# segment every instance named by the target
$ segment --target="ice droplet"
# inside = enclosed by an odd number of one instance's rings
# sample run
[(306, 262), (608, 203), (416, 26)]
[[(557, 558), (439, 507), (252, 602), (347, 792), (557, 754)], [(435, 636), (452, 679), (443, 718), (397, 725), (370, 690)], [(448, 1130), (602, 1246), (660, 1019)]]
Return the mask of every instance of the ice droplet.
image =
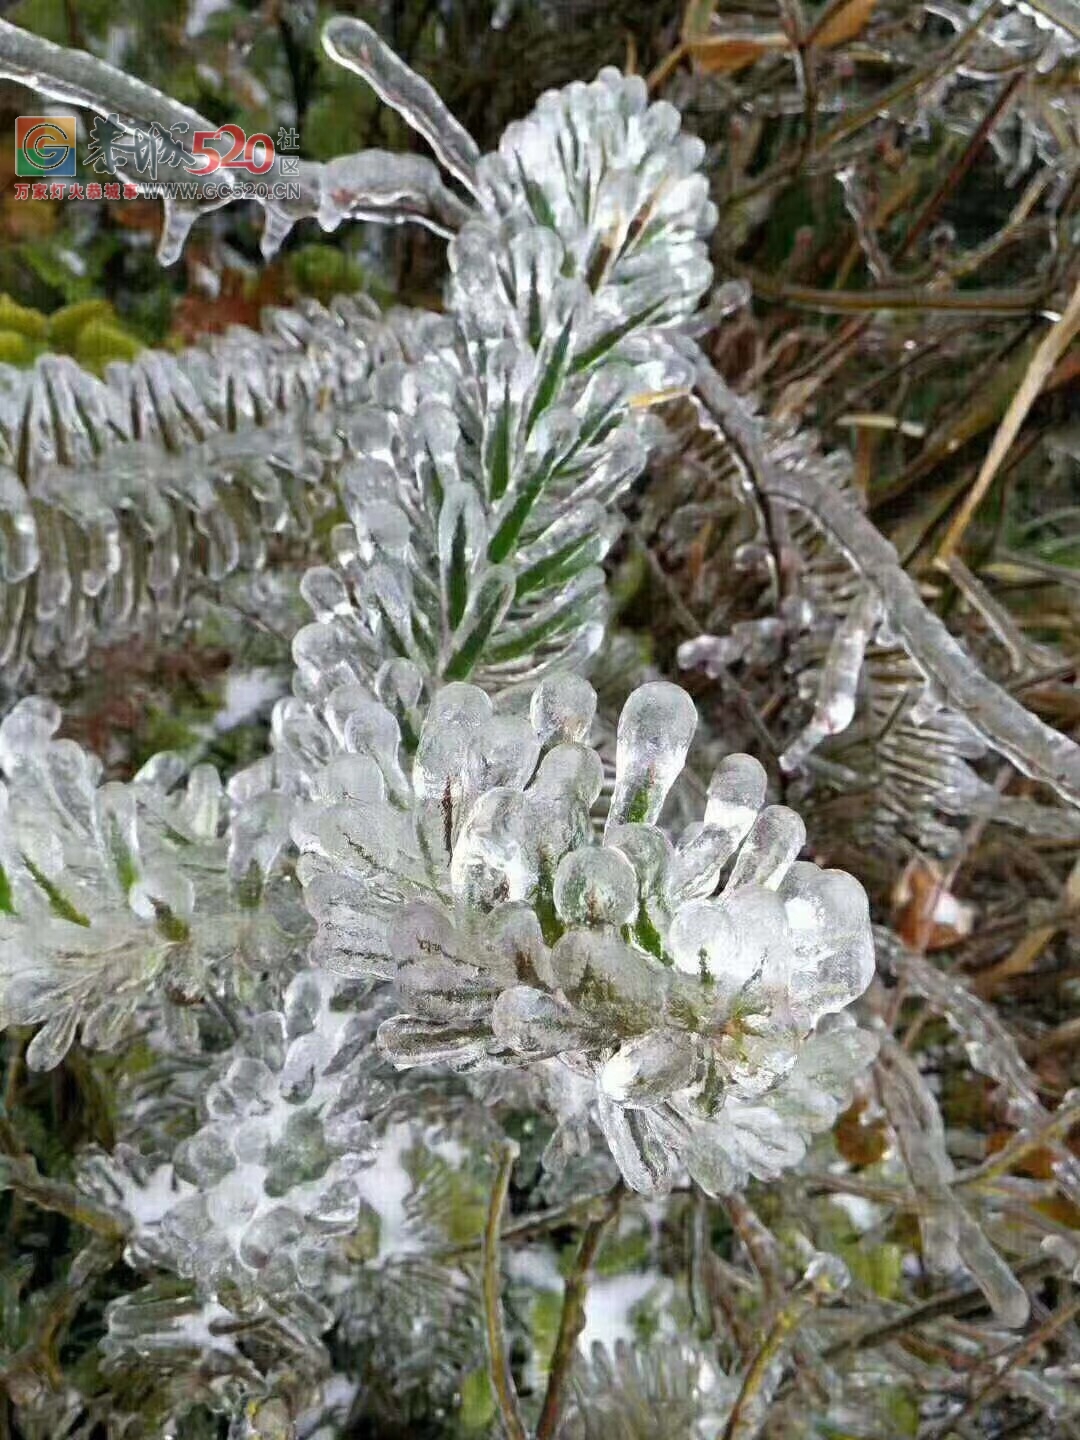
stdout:
[(606, 828), (623, 823), (654, 823), (658, 818), (668, 793), (682, 769), (697, 724), (697, 715), (693, 701), (682, 689), (668, 682), (659, 681), (640, 686), (630, 695), (621, 713), (617, 733), (616, 780)]
[(530, 705), (530, 716), (533, 727), (544, 749), (567, 742), (587, 743), (597, 704), (596, 693), (588, 682), (573, 674), (559, 673), (541, 682), (533, 693)]
[(637, 878), (632, 865), (620, 851), (608, 848), (590, 847), (573, 851), (561, 860), (554, 879), (554, 901), (559, 914), (566, 922), (592, 927), (625, 925), (636, 915), (638, 902)]
[(787, 806), (768, 806), (758, 815), (737, 856), (725, 893), (745, 885), (754, 884), (776, 889), (806, 842), (806, 829), (802, 818)]
[(716, 889), (722, 870), (748, 834), (764, 802), (767, 783), (765, 771), (758, 761), (749, 755), (735, 753), (722, 760), (710, 781), (703, 824), (687, 833), (680, 843), (673, 869), (671, 884), (672, 895), (680, 899), (711, 894)]

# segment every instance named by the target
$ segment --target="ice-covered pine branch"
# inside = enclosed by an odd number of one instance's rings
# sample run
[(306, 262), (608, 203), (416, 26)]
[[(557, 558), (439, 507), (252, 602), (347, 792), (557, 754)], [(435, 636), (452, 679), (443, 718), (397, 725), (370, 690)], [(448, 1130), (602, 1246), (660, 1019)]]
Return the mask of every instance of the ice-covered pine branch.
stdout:
[(797, 861), (806, 833), (794, 811), (765, 804), (766, 774), (753, 758), (733, 754), (712, 778), (703, 820), (674, 841), (658, 823), (666, 796), (680, 775), (696, 722), (693, 704), (679, 688), (659, 681), (632, 692), (619, 721), (614, 789), (598, 833), (590, 816), (601, 792), (604, 767), (588, 741), (597, 700), (577, 676), (555, 675), (532, 692), (528, 715), (498, 713), (480, 688), (445, 685), (403, 732), (398, 709), (406, 666), (392, 661), (379, 679), (386, 704), (348, 684), (331, 691), (322, 707), (321, 740), (312, 731), (312, 714), (295, 717), (307, 754), (330, 757), (307, 774), (308, 801), (293, 822), (306, 901), (319, 926), (312, 953), (317, 963), (347, 975), (393, 981), (399, 1015), (382, 1023), (378, 1043), (396, 1064), (466, 1071), (539, 1064), (561, 1124), (551, 1157), (578, 1149), (591, 1124), (599, 1124), (629, 1185), (643, 1191), (665, 1190), (684, 1166), (709, 1193), (723, 1194), (755, 1175), (766, 1180), (800, 1159), (808, 1136), (832, 1121), (875, 1044), (842, 1014), (874, 974), (867, 900), (851, 876)]
[[(502, 670), (527, 668), (529, 655), (598, 644), (603, 586), (598, 566), (614, 535), (611, 507), (643, 465), (648, 405), (691, 378), (662, 333), (691, 313), (711, 276), (703, 240), (715, 218), (699, 166), (704, 147), (679, 132), (679, 115), (670, 105), (648, 105), (643, 82), (606, 72), (597, 82), (544, 98), (535, 116), (509, 128), (496, 155), (481, 158), (427, 88), (358, 21), (342, 19), (327, 27), (327, 47), (396, 103), (472, 193), (453, 247), (448, 304), (454, 323), (392, 311), (382, 328), (352, 310), (272, 318), (274, 342), (267, 347), (242, 333), (174, 361), (155, 356), (112, 372), (105, 387), (51, 361), (33, 382), (11, 376), (11, 454), (21, 467), (5, 484), (5, 647), (15, 657), (55, 650), (71, 662), (93, 636), (131, 624), (151, 599), (176, 609), (190, 560), (204, 553), (211, 578), (259, 557), (265, 530), (294, 526), (305, 480), (334, 482), (358, 526), (353, 541), (338, 537), (343, 567), (372, 572), (354, 584), (362, 629), (375, 620), (400, 648), (440, 673), (470, 674), (482, 659)], [(81, 97), (128, 115), (141, 104), (156, 116), (170, 101), (92, 64), (83, 72)], [(32, 74), (49, 93), (71, 95), (71, 56), (51, 47)], [(29, 75), (23, 40), (1, 31), (19, 74)], [(308, 588), (321, 613), (334, 592), (314, 575)]]
[(246, 810), (230, 802), (214, 767), (201, 764), (189, 773), (180, 755), (157, 754), (128, 784), (101, 781), (102, 763), (71, 740), (55, 738), (62, 716), (54, 703), (32, 697), (20, 701), (0, 723), (0, 1026), (40, 1026), (25, 1055), (29, 1067), (48, 1070), (58, 1064), (77, 1035), (91, 1048), (113, 1049), (136, 1028), (155, 1034), (156, 1042), (197, 1053), (201, 1044), (195, 1006), (204, 1001), (249, 1007), (279, 995), (305, 943), (308, 927), (291, 882), (275, 864), (288, 831), (281, 796), (258, 796)]
[[(351, 523), (334, 531), (335, 568), (313, 568), (302, 586), (318, 617), (295, 640), (299, 695), (320, 699), (342, 681), (364, 685), (399, 661), (403, 712), (416, 704), (424, 687), (477, 674), (498, 691), (555, 669), (579, 666), (601, 643), (604, 608), (602, 560), (616, 533), (610, 509), (644, 464), (649, 402), (690, 378), (664, 331), (691, 311), (710, 276), (702, 238), (712, 220), (697, 142), (680, 135), (676, 111), (648, 104), (643, 83), (606, 72), (595, 82), (543, 100), (537, 115), (509, 131), (499, 152), (475, 167), (480, 212), (453, 242), (446, 318), (393, 313), (385, 330), (367, 324), (362, 310), (279, 323), (281, 346), (255, 349), (254, 375), (244, 372), (245, 335), (187, 356), (179, 367), (154, 357), (116, 376), (115, 386), (177, 458), (175, 478), (155, 494), (152, 459), (134, 443), (105, 451), (115, 510), (86, 487), (61, 496), (60, 515), (92, 513), (88, 532), (57, 524), (47, 505), (24, 507), (24, 585), (14, 601), (16, 631), (24, 603), (75, 645), (86, 642), (86, 597), (117, 592), (135, 608), (131, 577), (151, 558), (166, 576), (183, 567), (184, 502), (197, 490), (197, 518), (230, 568), (243, 535), (243, 506), (261, 492), (268, 505), (285, 498), (273, 464), (280, 417), (292, 442), (304, 441), (287, 423), (298, 413), (317, 424), (319, 379), (337, 382), (343, 403), (365, 388), (368, 403), (342, 404), (338, 486)], [(68, 840), (94, 853), (70, 903), (39, 884), (35, 905), (11, 904), (4, 972), (15, 975), (17, 939), (31, 936), (31, 914), (50, 906), (62, 929), (5, 1000), (8, 1023), (54, 1019), (41, 1058), (55, 1062), (84, 1014), (116, 1014), (116, 994), (181, 958), (198, 973), (211, 972), (238, 876), (236, 854), (258, 845), (258, 890), (264, 889), (287, 840), (288, 746), (269, 762), (233, 782), (236, 819), (214, 818), (217, 857), (185, 891), (184, 912), (206, 922), (161, 960), (132, 960), (123, 986), (104, 913), (131, 923), (142, 895), (132, 863), (110, 861), (108, 827), (96, 818), (95, 765), (78, 753), (79, 794), (61, 796), (45, 880), (51, 886)], [(107, 432), (118, 398), (104, 386), (74, 394), (64, 372), (47, 377), (49, 403), (22, 412), (65, 457), (94, 450), (94, 430)], [(5, 763), (14, 787), (19, 775), (76, 763), (74, 746), (51, 739), (57, 716), (46, 706), (30, 724), (11, 722)], [(183, 473), (201, 417), (213, 442), (262, 455), (245, 489)], [(159, 520), (162, 546), (132, 554), (123, 546), (146, 517)], [(50, 1007), (73, 986), (64, 951), (72, 936), (84, 960), (63, 1018)], [(12, 873), (26, 883), (15, 812), (8, 822)], [(218, 381), (227, 393), (216, 415), (205, 397)], [(229, 425), (240, 400), (248, 423)], [(303, 726), (286, 712), (290, 738)], [(68, 550), (82, 567), (68, 574)], [(59, 491), (56, 470), (42, 471)]]
[(689, 371), (665, 332), (691, 313), (711, 276), (703, 240), (715, 217), (699, 166), (701, 143), (680, 134), (677, 112), (665, 105), (648, 106), (644, 83), (606, 70), (596, 82), (543, 97), (534, 116), (509, 128), (496, 154), (480, 159), (473, 175), (478, 211), (450, 245), (449, 319), (417, 318), (406, 348), (418, 357), (415, 366), (386, 373), (348, 500), (353, 526), (335, 536), (338, 566), (309, 573), (304, 589), (318, 619), (295, 643), (302, 684), (316, 690), (330, 678), (371, 678), (383, 658), (396, 653), (429, 674), (455, 681), (472, 675), (499, 689), (557, 667), (580, 665), (599, 645), (605, 604), (601, 562), (615, 535), (613, 508), (644, 464), (650, 404), (689, 383)]
[(64, 356), (42, 357), (31, 371), (0, 366), (0, 661), (5, 685), (14, 687), (47, 662), (74, 668), (92, 647), (153, 626), (168, 630), (183, 621), (193, 588), (219, 583), (234, 571), (261, 567), (270, 538), (282, 534), (309, 538), (316, 520), (332, 509), (350, 451), (349, 416), (366, 392), (372, 368), (402, 354), (390, 328), (370, 303), (342, 297), (326, 308), (310, 300), (295, 310), (267, 310), (261, 334), (239, 327), (177, 355), (149, 350), (132, 362), (114, 362), (101, 380)]

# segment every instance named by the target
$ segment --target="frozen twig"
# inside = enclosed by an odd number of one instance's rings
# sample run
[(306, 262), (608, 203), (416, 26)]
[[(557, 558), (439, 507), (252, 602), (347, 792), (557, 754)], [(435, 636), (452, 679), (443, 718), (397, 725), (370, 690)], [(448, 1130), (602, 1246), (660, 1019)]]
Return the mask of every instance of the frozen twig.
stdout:
[(1016, 1328), (1026, 1323), (1030, 1308), (1026, 1292), (986, 1236), (978, 1223), (954, 1194), (955, 1169), (946, 1149), (944, 1125), (940, 1113), (914, 1061), (898, 1044), (883, 1043), (877, 1066), (879, 1091), (914, 1189), (930, 1204), (919, 1217), (925, 1258), (931, 1267), (946, 1273), (962, 1263), (968, 1270), (1002, 1323)]
[[(835, 1343), (825, 1350), (823, 1358), (828, 1361), (835, 1361), (854, 1352), (878, 1348), (932, 1321), (948, 1317), (961, 1317), (976, 1313), (985, 1307), (987, 1302), (981, 1289), (974, 1286), (951, 1289), (928, 1301), (908, 1309), (888, 1320)], [(1016, 1279), (1035, 1283), (1053, 1273), (1058, 1267), (1056, 1261), (1046, 1256), (1040, 1256), (1020, 1263), (1015, 1270)]]
[(1052, 370), (1080, 329), (1080, 283), (1078, 283), (1065, 309), (1036, 348), (1023, 379), (1004, 415), (975, 481), (948, 530), (936, 557), (937, 564), (946, 568), (950, 559), (960, 544), (969, 525)]
[(740, 1390), (719, 1440), (753, 1440), (762, 1429), (779, 1376), (779, 1362), (785, 1347), (810, 1309), (846, 1285), (848, 1278), (843, 1265), (833, 1257), (822, 1256), (812, 1263), (775, 1318), (743, 1377)]
[(513, 1165), (517, 1155), (517, 1146), (509, 1141), (502, 1148), (492, 1189), (484, 1235), (482, 1279), (485, 1325), (491, 1380), (506, 1440), (527, 1440), (527, 1433), (521, 1416), (519, 1402), (510, 1369), (501, 1302), (500, 1243), (501, 1223)]
[(914, 582), (901, 567), (893, 547), (858, 509), (850, 496), (833, 488), (809, 469), (782, 468), (770, 463), (753, 419), (703, 356), (697, 364), (697, 391), (704, 410), (738, 452), (759, 498), (802, 512), (830, 540), (879, 597), (885, 626), (906, 650), (925, 679), (932, 700), (962, 716), (992, 746), (1030, 777), (1048, 784), (1074, 805), (1080, 805), (1080, 746), (1037, 718), (981, 672), (938, 618), (925, 607)]
[(610, 1191), (604, 1212), (587, 1225), (565, 1286), (562, 1311), (541, 1412), (536, 1431), (536, 1440), (553, 1440), (557, 1433), (563, 1405), (565, 1387), (571, 1371), (578, 1341), (586, 1322), (585, 1305), (589, 1276), (605, 1236), (616, 1220), (626, 1188), (620, 1180)]
[(41, 1208), (62, 1215), (74, 1223), (108, 1240), (118, 1240), (126, 1234), (127, 1226), (113, 1211), (66, 1183), (41, 1175), (33, 1157), (27, 1154), (0, 1156), (0, 1191), (8, 1189)]
[[(302, 218), (315, 217), (326, 231), (351, 218), (377, 219), (392, 223), (413, 220), (448, 236), (467, 218), (468, 206), (444, 185), (436, 166), (422, 157), (367, 151), (321, 163), (299, 161), (294, 175), (284, 176), (280, 159), (275, 158), (262, 178), (267, 198), (257, 197), (265, 212), (262, 252), (272, 256), (295, 224)], [(196, 131), (214, 132), (218, 127), (194, 110), (92, 55), (58, 45), (0, 20), (0, 75), (24, 84), (51, 99), (90, 109), (105, 117), (115, 116), (122, 128), (147, 136), (153, 124), (189, 153)], [(163, 195), (165, 220), (157, 254), (164, 265), (177, 261), (197, 216), (229, 203), (231, 188), (243, 199), (235, 172), (218, 167), (211, 181), (186, 170), (185, 186), (197, 191), (197, 199), (180, 202)], [(132, 172), (125, 175), (128, 182), (155, 194), (155, 183)], [(297, 199), (281, 199), (287, 181), (297, 187)], [(333, 58), (340, 58), (328, 42), (327, 49)]]

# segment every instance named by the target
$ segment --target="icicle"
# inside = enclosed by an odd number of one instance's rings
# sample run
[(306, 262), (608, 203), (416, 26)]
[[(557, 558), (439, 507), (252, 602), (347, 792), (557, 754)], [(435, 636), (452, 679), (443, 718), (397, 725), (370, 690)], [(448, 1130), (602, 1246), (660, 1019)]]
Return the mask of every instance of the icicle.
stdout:
[[(325, 230), (333, 230), (346, 219), (366, 219), (392, 223), (416, 221), (447, 237), (456, 232), (470, 212), (463, 202), (445, 187), (435, 166), (421, 157), (392, 155), (376, 151), (340, 157), (324, 164), (300, 161), (294, 175), (284, 176), (278, 157), (261, 180), (268, 194), (254, 197), (264, 210), (263, 254), (274, 255), (293, 226), (304, 217), (317, 217)], [(152, 123), (189, 141), (196, 131), (214, 131), (217, 127), (204, 116), (90, 54), (64, 48), (0, 20), (0, 75), (21, 82), (51, 99), (90, 109), (141, 135), (149, 135)], [(209, 180), (194, 171), (185, 172), (185, 182), (200, 198), (180, 204), (164, 196), (165, 220), (157, 257), (164, 266), (176, 262), (199, 215), (229, 203), (233, 186), (239, 199), (249, 198), (232, 171), (218, 169)], [(472, 141), (451, 117), (447, 126), (437, 113), (438, 99), (417, 76), (412, 79), (430, 93), (431, 103), (425, 112), (436, 136), (450, 135), (450, 151), (466, 169)], [(125, 171), (125, 182), (154, 196), (156, 181)], [(287, 201), (270, 196), (285, 183), (297, 186), (298, 197)], [(397, 64), (405, 76), (412, 73), (380, 46), (388, 76)], [(327, 52), (355, 71), (355, 61), (329, 44)], [(344, 20), (330, 24), (365, 29), (359, 21)]]
[(880, 599), (874, 591), (866, 590), (856, 599), (833, 635), (820, 677), (818, 696), (811, 719), (800, 734), (780, 757), (779, 763), (788, 774), (800, 768), (807, 758), (828, 736), (842, 733), (852, 722), (855, 712), (856, 692), (867, 645), (881, 615)]
[(476, 167), (480, 158), (479, 146), (450, 112), (430, 84), (409, 68), (381, 39), (369, 25), (352, 16), (338, 16), (329, 20), (323, 30), (323, 44), (327, 54), (339, 64), (364, 78), (384, 102), (394, 108), (427, 143), (441, 163), (476, 195)]

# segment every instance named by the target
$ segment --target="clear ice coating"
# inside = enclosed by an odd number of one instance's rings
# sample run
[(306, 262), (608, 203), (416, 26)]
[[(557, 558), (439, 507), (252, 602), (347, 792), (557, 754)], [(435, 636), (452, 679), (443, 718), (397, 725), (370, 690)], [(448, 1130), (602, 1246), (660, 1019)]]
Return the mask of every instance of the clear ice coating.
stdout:
[(796, 860), (806, 834), (797, 814), (765, 803), (765, 773), (749, 756), (727, 756), (710, 783), (705, 820), (676, 846), (657, 823), (665, 797), (682, 773), (696, 718), (692, 701), (673, 685), (649, 683), (630, 694), (619, 721), (613, 798), (597, 817), (604, 768), (585, 741), (596, 701), (582, 680), (546, 679), (531, 692), (527, 715), (500, 716), (480, 688), (456, 682), (437, 692), (421, 718), (411, 755), (388, 708), (376, 719), (382, 672), (369, 692), (355, 682), (332, 689), (320, 706), (280, 705), (278, 744), (296, 754), (300, 731), (311, 756), (292, 823), (306, 903), (319, 928), (312, 953), (317, 962), (345, 975), (393, 981), (397, 1013), (378, 1030), (381, 1049), (400, 1068), (432, 1066), (468, 1072), (540, 1061), (586, 1067), (592, 1084), (560, 1118), (566, 1126), (598, 1122), (628, 1184), (649, 1192), (665, 1189), (686, 1169), (712, 1194), (726, 1193), (751, 1175), (767, 1179), (800, 1159), (810, 1134), (830, 1125), (876, 1045), (845, 1013), (872, 977), (874, 962), (866, 896), (850, 876)]
[[(62, 717), (54, 702), (31, 696), (19, 702), (0, 723), (0, 1025), (40, 1026), (26, 1051), (30, 1068), (50, 1069), (60, 1062), (78, 1032), (89, 1048), (114, 1048), (138, 1021), (162, 1021), (177, 1043), (198, 1046), (191, 1004), (207, 994), (232, 993), (245, 975), (280, 965), (304, 934), (303, 916), (279, 903), (252, 907), (243, 885), (234, 884), (228, 871), (228, 847), (254, 823), (254, 814), (232, 813), (232, 841), (225, 834), (230, 809), (214, 768), (200, 765), (188, 774), (180, 757), (160, 753), (127, 784), (101, 781), (101, 762), (70, 740), (55, 737)], [(282, 831), (277, 845), (253, 857), (244, 879), (271, 897)], [(253, 810), (267, 811), (264, 799)]]
[(63, 356), (43, 356), (31, 371), (0, 366), (0, 666), (9, 684), (47, 658), (72, 666), (82, 661), (90, 644), (117, 638), (151, 624), (176, 625), (192, 588), (262, 564), (268, 537), (280, 533), (309, 534), (335, 484), (347, 482), (348, 449), (337, 421), (365, 396), (373, 367), (400, 352), (389, 330), (364, 298), (341, 298), (326, 308), (310, 300), (294, 311), (267, 309), (259, 333), (239, 327), (176, 355), (147, 350), (132, 362), (113, 362), (100, 379)]
[[(265, 249), (272, 252), (299, 218), (417, 220), (450, 239), (445, 314), (378, 316), (354, 301), (268, 314), (262, 337), (241, 330), (177, 357), (148, 354), (96, 381), (57, 359), (0, 376), (0, 656), (9, 675), (47, 654), (77, 663), (94, 637), (180, 616), (187, 587), (262, 563), (266, 535), (309, 529), (339, 501), (345, 517), (302, 587), (314, 621), (296, 638), (297, 693), (274, 712), (273, 754), (223, 787), (214, 771), (160, 755), (128, 785), (103, 784), (97, 761), (58, 735), (52, 702), (24, 700), (0, 726), (0, 1023), (40, 1026), (26, 1053), (31, 1068), (55, 1065), (73, 1039), (107, 1047), (133, 1031), (183, 1075), (163, 1122), (144, 1092), (123, 1099), (123, 1122), (154, 1145), (87, 1161), (80, 1184), (129, 1219), (128, 1258), (177, 1272), (191, 1290), (126, 1294), (110, 1305), (105, 1353), (172, 1358), (186, 1344), (204, 1363), (249, 1366), (244, 1337), (286, 1333), (289, 1361), (333, 1320), (348, 1345), (388, 1328), (402, 1353), (416, 1350), (417, 1314), (440, 1341), (458, 1311), (418, 1238), (423, 1208), (401, 1157), (425, 1146), (459, 1180), (460, 1139), (398, 1118), (415, 1086), (468, 1105), (472, 1149), (503, 1137), (480, 1099), (543, 1095), (557, 1114), (545, 1184), (565, 1161), (586, 1166), (589, 1128), (599, 1128), (628, 1185), (650, 1195), (690, 1177), (713, 1196), (780, 1175), (835, 1118), (877, 1046), (849, 1011), (874, 971), (866, 898), (853, 877), (800, 860), (806, 832), (794, 809), (768, 803), (766, 771), (749, 755), (727, 755), (710, 779), (700, 820), (670, 832), (697, 718), (690, 698), (666, 682), (640, 686), (619, 719), (612, 798), (594, 739), (597, 695), (579, 674), (604, 635), (604, 561), (619, 530), (615, 512), (653, 444), (652, 402), (690, 388), (740, 439), (753, 430), (677, 332), (701, 333), (712, 223), (700, 145), (638, 79), (613, 72), (549, 95), (484, 158), (434, 93), (356, 19), (327, 26), (326, 49), (405, 115), (467, 198), (418, 157), (367, 153), (303, 168), (301, 202), (266, 209)], [(795, 773), (855, 717), (877, 636), (899, 637), (925, 690), (925, 728), (899, 719), (892, 734), (943, 738), (939, 791), (956, 810), (1028, 816), (966, 768), (981, 735), (1067, 796), (1080, 794), (1075, 748), (986, 681), (930, 615), (881, 538), (835, 486), (800, 464), (760, 466), (760, 493), (823, 532), (856, 572), (857, 599), (826, 637), (806, 700), (810, 718), (781, 761)], [(886, 1048), (878, 1083), (915, 1191), (927, 1261), (974, 1274), (1000, 1322), (1022, 1322), (1027, 1298), (961, 1196), (934, 1097), (911, 1057)], [(738, 1395), (710, 1355), (657, 1342), (647, 1367), (620, 1355), (604, 1377), (613, 1432), (668, 1433), (674, 1376), (705, 1434), (721, 1433)], [(165, 98), (101, 65), (0, 25), (1, 67), (61, 100), (120, 109), (131, 128), (180, 114)], [(1006, 1088), (1026, 1127), (1049, 1123), (1024, 1061), (956, 978), (909, 958), (907, 983), (949, 1017), (975, 1065)], [(811, 606), (693, 646), (719, 669), (815, 618)], [(289, 1405), (264, 1395), (246, 1407), (236, 1435), (289, 1435)], [(795, 1307), (842, 1284), (836, 1259), (801, 1257)], [(168, 211), (162, 255), (174, 258), (205, 204)], [(1047, 1136), (1058, 1180), (1077, 1198), (1075, 1157)], [(755, 1427), (782, 1374), (774, 1363), (742, 1420)], [(659, 1394), (643, 1430), (633, 1406), (651, 1385)], [(1015, 5), (997, 32), (1041, 23)], [(309, 915), (290, 909), (294, 865)], [(448, 1407), (468, 1366), (449, 1364)], [(431, 1185), (429, 1216), (454, 1187)], [(602, 1363), (574, 1375), (585, 1395)], [(325, 1377), (327, 1351), (302, 1361)]]
[[(595, 83), (544, 95), (534, 116), (508, 131), (499, 153), (484, 158), (425, 81), (408, 70), (362, 21), (340, 16), (327, 25), (323, 40), (330, 57), (359, 73), (416, 128), (471, 198), (461, 201), (421, 157), (368, 152), (302, 168), (300, 202), (266, 202), (266, 244), (277, 245), (297, 218), (314, 213), (327, 229), (347, 218), (418, 219), (451, 236), (447, 318), (394, 313), (355, 359), (357, 381), (326, 416), (325, 385), (271, 374), (249, 385), (242, 339), (232, 339), (227, 376), (196, 352), (186, 364), (211, 423), (197, 427), (208, 456), (193, 456), (191, 437), (153, 433), (159, 398), (176, 394), (179, 430), (191, 413), (189, 376), (159, 355), (137, 363), (133, 379), (153, 367), (152, 405), (131, 406), (108, 392), (61, 405), (61, 429), (86, 429), (85, 416), (117, 415), (124, 439), (130, 412), (146, 415), (149, 433), (119, 455), (109, 425), (109, 453), (96, 463), (53, 466), (48, 479), (24, 473), (0, 489), (6, 603), (0, 611), (0, 658), (22, 660), (51, 649), (74, 664), (94, 633), (135, 623), (148, 601), (166, 614), (179, 607), (197, 545), (186, 546), (188, 510), (208, 543), (210, 580), (262, 561), (264, 534), (311, 519), (291, 512), (289, 475), (314, 448), (311, 480), (350, 460), (338, 481), (353, 532), (337, 531), (332, 541), (345, 588), (337, 606), (313, 608), (323, 632), (300, 636), (296, 662), (306, 674), (334, 647), (368, 675), (393, 653), (448, 679), (478, 678), (497, 687), (582, 663), (599, 646), (606, 611), (601, 563), (619, 528), (610, 510), (645, 462), (649, 397), (687, 385), (690, 373), (662, 331), (688, 318), (711, 279), (705, 239), (716, 217), (701, 169), (702, 143), (681, 133), (677, 111), (649, 102), (642, 81), (606, 69)], [(154, 122), (212, 128), (201, 117), (98, 60), (67, 51), (0, 22), (0, 69), (56, 98), (112, 113), (137, 131)], [(217, 460), (217, 408), (231, 408), (235, 370), (244, 433)], [(169, 208), (163, 243), (172, 259), (203, 204)], [(58, 409), (44, 376), (40, 422), (47, 431)], [(285, 317), (275, 323), (289, 345), (305, 344)], [(317, 394), (322, 434), (315, 439), (307, 398)], [(131, 585), (148, 548), (150, 586)], [(247, 363), (259, 372), (268, 361), (249, 340)], [(241, 503), (220, 504), (226, 484)], [(370, 410), (356, 414), (356, 401), (371, 395)], [(101, 445), (74, 447), (88, 458)]]
[[(350, 524), (334, 534), (337, 587), (326, 577), (306, 591), (316, 619), (298, 635), (294, 652), (304, 693), (318, 699), (331, 675), (370, 683), (380, 661), (395, 655), (446, 681), (474, 680), (495, 691), (572, 673), (597, 651), (607, 609), (602, 563), (619, 531), (612, 509), (642, 468), (654, 429), (647, 411), (652, 398), (687, 385), (689, 369), (667, 333), (695, 307), (711, 276), (703, 239), (713, 214), (699, 173), (700, 144), (680, 134), (676, 111), (646, 103), (642, 82), (605, 72), (595, 84), (542, 98), (537, 119), (514, 133), (497, 155), (476, 160), (458, 127), (439, 117), (429, 88), (404, 72), (358, 22), (337, 21), (331, 26), (331, 45), (410, 118), (476, 195), (475, 207), (448, 247), (447, 316), (397, 319), (401, 348), (412, 363), (385, 365), (371, 379), (372, 404), (351, 417), (351, 433), (367, 442), (344, 493)], [(551, 726), (564, 727), (555, 709), (577, 703), (570, 694), (551, 700)]]
[[(271, 258), (298, 220), (313, 216), (328, 231), (350, 218), (378, 219), (388, 223), (418, 222), (446, 235), (454, 231), (467, 213), (465, 205), (443, 183), (436, 166), (421, 157), (372, 151), (340, 157), (324, 164), (302, 161), (290, 179), (299, 196), (282, 200), (284, 173), (278, 156), (262, 177), (261, 193), (255, 197), (264, 210), (263, 254)], [(217, 127), (199, 113), (86, 51), (68, 50), (6, 21), (0, 21), (0, 74), (28, 86), (51, 99), (86, 108), (115, 119), (123, 129), (148, 138), (152, 124), (161, 127), (191, 157), (196, 131), (214, 132)], [(195, 198), (180, 201), (163, 196), (164, 218), (157, 256), (163, 265), (178, 261), (197, 218), (238, 198), (249, 198), (231, 169), (217, 168), (210, 181), (197, 171), (185, 172), (186, 185)], [(124, 179), (140, 188), (154, 188), (134, 171), (126, 171)], [(326, 47), (332, 58), (340, 58), (327, 33)], [(350, 64), (347, 50), (340, 63)]]
[(244, 1300), (260, 1296), (285, 1306), (294, 1292), (326, 1288), (329, 1269), (342, 1263), (339, 1240), (356, 1226), (363, 1202), (361, 1174), (375, 1156), (372, 1119), (385, 1104), (388, 1089), (372, 1046), (373, 1012), (358, 1013), (337, 997), (338, 984), (327, 974), (305, 969), (285, 989), (281, 1008), (256, 1015), (244, 1034), (217, 1063), (202, 1100), (201, 1125), (177, 1146), (170, 1162), (156, 1165), (130, 1148), (89, 1158), (83, 1176), (87, 1189), (131, 1217), (131, 1256), (153, 1261), (195, 1281), (203, 1293), (233, 1292)]

